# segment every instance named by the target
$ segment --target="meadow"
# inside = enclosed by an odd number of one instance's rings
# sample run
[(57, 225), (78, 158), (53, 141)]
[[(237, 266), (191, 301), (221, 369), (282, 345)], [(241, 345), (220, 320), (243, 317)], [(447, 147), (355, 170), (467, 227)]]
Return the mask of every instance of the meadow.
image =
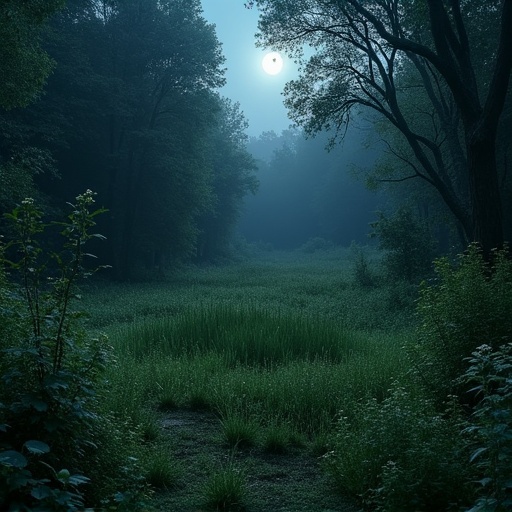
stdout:
[[(263, 470), (254, 453), (278, 454), (290, 458), (287, 471), (291, 471), (294, 461), (307, 455), (319, 469), (340, 416), (351, 417), (369, 399), (383, 400), (394, 383), (408, 381), (408, 365), (403, 346), (415, 333), (414, 286), (377, 284), (364, 287), (356, 270), (362, 253), (375, 283), (379, 283), (379, 255), (374, 249), (353, 247), (306, 253), (260, 252), (243, 261), (220, 266), (181, 268), (164, 280), (133, 284), (90, 281), (83, 290), (82, 308), (90, 313), (89, 328), (107, 333), (117, 362), (107, 373), (108, 389), (103, 406), (135, 427), (148, 444), (141, 453), (148, 467), (149, 480), (158, 491), (154, 503), (165, 502), (165, 510), (195, 510), (206, 503), (215, 508), (244, 507), (248, 510), (269, 510), (256, 505), (264, 490), (247, 492), (248, 475), (241, 477), (241, 468), (251, 466), (253, 474)], [(178, 412), (212, 413), (217, 430), (208, 447), (186, 462), (177, 454), (180, 450), (161, 426)], [(304, 483), (298, 496), (284, 494), (282, 510), (306, 510), (313, 505), (303, 497), (313, 490)], [(203, 474), (199, 469), (214, 444), (222, 447), (216, 469)], [(318, 510), (352, 510), (345, 496), (322, 507), (317, 501)], [(194, 464), (199, 472), (192, 480), (205, 480), (200, 485), (189, 480)], [(184, 491), (188, 486), (196, 489), (192, 493)], [(322, 484), (334, 488), (334, 481)]]
[[(82, 273), (81, 226), (92, 219), (86, 210), (91, 198), (85, 194), (65, 231), (74, 260), (62, 263), (62, 277), (40, 280), (46, 264), (39, 262), (40, 250), (27, 242), (20, 265), (21, 285), (8, 281), (5, 271), (0, 271), (0, 338), (4, 344), (0, 366), (2, 378), (0, 414), (4, 450), (0, 453), (0, 500), (8, 509), (61, 510), (173, 511), (224, 510), (255, 512), (355, 512), (363, 509), (375, 512), (503, 512), (512, 507), (512, 315), (512, 263), (506, 250), (496, 252), (487, 261), (477, 245), (470, 245), (464, 254), (439, 259), (412, 282), (397, 277), (397, 269), (410, 267), (410, 256), (358, 247), (312, 249), (311, 244), (291, 253), (249, 249), (243, 259), (210, 266), (182, 266), (163, 278), (120, 284), (99, 276), (82, 282), (79, 295), (72, 292), (74, 281)], [(29, 201), (14, 212), (26, 214), (26, 225), (37, 228), (37, 212)]]
[[(0, 248), (0, 449), (0, 508), (7, 510), (68, 510), (155, 511), (242, 510), (253, 512), (357, 511), (388, 512), (504, 512), (512, 509), (512, 263), (508, 247), (485, 254), (477, 244), (470, 244), (464, 252), (432, 260), (416, 238), (408, 245), (397, 241), (385, 251), (367, 247), (336, 248), (322, 239), (312, 239), (297, 251), (285, 253), (245, 245), (238, 259), (207, 266), (176, 266), (164, 277), (138, 268), (141, 279), (120, 283), (96, 273), (83, 246), (98, 235), (89, 232), (101, 210), (90, 211), (95, 194), (87, 189), (63, 222), (43, 224), (42, 211), (28, 198), (7, 215), (14, 238)], [(44, 231), (58, 226), (63, 240), (59, 253), (47, 246)]]

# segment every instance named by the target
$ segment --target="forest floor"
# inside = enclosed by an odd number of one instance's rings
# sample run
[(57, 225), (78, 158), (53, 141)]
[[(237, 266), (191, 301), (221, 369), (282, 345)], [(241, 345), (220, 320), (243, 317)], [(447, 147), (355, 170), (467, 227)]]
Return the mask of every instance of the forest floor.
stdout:
[(162, 414), (160, 422), (162, 438), (166, 440), (166, 444), (174, 459), (178, 460), (186, 470), (180, 477), (175, 487), (155, 494), (153, 504), (156, 510), (183, 512), (201, 512), (212, 509), (199, 505), (204, 497), (204, 487), (212, 472), (225, 468), (235, 468), (242, 473), (246, 482), (246, 491), (242, 505), (227, 510), (242, 510), (248, 512), (356, 512), (360, 510), (351, 499), (340, 496), (329, 477), (321, 468), (318, 458), (312, 455), (310, 449), (298, 446), (292, 447), (282, 454), (271, 454), (258, 447), (251, 447), (235, 450), (224, 443), (221, 436), (221, 424), (218, 417), (210, 412), (185, 409), (178, 409)]

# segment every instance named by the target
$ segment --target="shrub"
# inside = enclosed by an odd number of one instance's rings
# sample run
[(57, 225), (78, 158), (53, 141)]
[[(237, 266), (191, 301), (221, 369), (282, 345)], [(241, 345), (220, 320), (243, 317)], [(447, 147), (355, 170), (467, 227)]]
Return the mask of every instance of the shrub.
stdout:
[(477, 246), (472, 244), (465, 255), (460, 255), (456, 264), (452, 264), (446, 257), (435, 261), (436, 281), (421, 284), (418, 306), (420, 325), (418, 339), (410, 348), (411, 358), (418, 376), (433, 393), (443, 398), (450, 393), (463, 394), (460, 383), (456, 385), (454, 381), (466, 371), (466, 358), (470, 357), (473, 351), (484, 342), (495, 349), (512, 339), (512, 264), (505, 251), (496, 251), (492, 263), (486, 262)]
[[(2, 351), (2, 387), (0, 393), (0, 425), (3, 435), (0, 457), (0, 501), (12, 510), (84, 510), (84, 485), (90, 480), (81, 473), (92, 463), (90, 455), (101, 448), (97, 443), (101, 437), (102, 423), (99, 414), (97, 391), (101, 384), (101, 376), (110, 358), (105, 336), (91, 337), (78, 323), (81, 315), (72, 309), (75, 281), (90, 274), (83, 266), (85, 244), (93, 237), (102, 237), (89, 231), (95, 226), (94, 217), (103, 210), (89, 211), (94, 202), (92, 191), (78, 196), (66, 221), (56, 223), (64, 240), (62, 252), (49, 254), (42, 248), (40, 240), (47, 227), (42, 221), (42, 214), (31, 199), (26, 199), (7, 216), (15, 236), (7, 247), (12, 252), (17, 249), (15, 261), (7, 261), (3, 255), (0, 262), (2, 306), (0, 311), (3, 334), (7, 334)], [(3, 269), (6, 263), (18, 273), (21, 286), (9, 285)], [(18, 325), (13, 327), (13, 317)]]
[(431, 401), (414, 395), (395, 384), (387, 397), (380, 403), (374, 399), (363, 403), (353, 418), (340, 417), (332, 450), (324, 456), (326, 467), (343, 491), (359, 496), (370, 510), (395, 512), (400, 511), (419, 511), (446, 510), (450, 504), (456, 503), (464, 493), (467, 471), (458, 453), (463, 449), (458, 422), (437, 414)]
[(379, 238), (379, 247), (387, 252), (383, 262), (391, 279), (401, 279), (411, 282), (416, 282), (429, 271), (434, 254), (434, 244), (427, 225), (414, 216), (408, 208), (401, 208), (391, 217), (386, 217), (383, 213), (379, 213), (379, 219), (372, 224), (373, 231), (372, 236)]
[(478, 499), (470, 512), (494, 512), (510, 510), (512, 506), (512, 343), (508, 343), (499, 350), (494, 350), (488, 345), (479, 346), (469, 360), (470, 366), (461, 378), (465, 384), (473, 386), (472, 390), (478, 393), (480, 400), (471, 417), (472, 425), (464, 430), (472, 451), (470, 461), (475, 465), (479, 475)]

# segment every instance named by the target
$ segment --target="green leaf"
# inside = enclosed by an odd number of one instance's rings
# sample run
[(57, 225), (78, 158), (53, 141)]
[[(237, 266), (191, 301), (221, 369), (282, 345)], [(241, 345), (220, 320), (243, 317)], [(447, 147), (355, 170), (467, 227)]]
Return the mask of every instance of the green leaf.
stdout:
[(70, 478), (70, 474), (69, 470), (65, 469), (63, 469), (59, 471), (56, 476), (57, 476), (58, 480), (64, 483), (68, 483), (68, 482)]
[(28, 395), (21, 401), (25, 404), (23, 405), (28, 405), (35, 409), (35, 410), (39, 412), (43, 412), (47, 411), (48, 407), (48, 404), (44, 401), (32, 395)]
[(47, 498), (52, 496), (52, 489), (46, 486), (42, 486), (32, 489), (31, 494), (35, 499), (39, 500), (43, 500)]
[(472, 462), (483, 453), (487, 451), (489, 449), (486, 447), (481, 447), (476, 450), (473, 453), (470, 458), (470, 463)]
[(91, 480), (87, 477), (82, 475), (72, 475), (69, 479), (69, 484), (70, 484), (74, 486), (82, 485), (87, 483)]
[(0, 464), (7, 466), (18, 468), (23, 468), (27, 466), (28, 462), (26, 458), (20, 453), (16, 451), (12, 450), (8, 450), (0, 453)]
[(59, 375), (54, 375), (52, 374), (45, 377), (44, 382), (45, 387), (51, 389), (67, 389), (69, 386), (68, 382)]
[[(9, 483), (11, 490), (15, 490), (23, 488), (27, 486), (34, 486), (37, 482), (32, 476), (29, 470), (24, 469), (16, 471), (15, 475), (11, 475)], [(40, 484), (43, 481), (39, 480)]]
[(40, 441), (34, 440), (29, 440), (24, 443), (24, 446), (30, 453), (38, 455), (44, 454), (50, 452), (50, 447), (45, 443)]
[(486, 477), (479, 480), (476, 482), (480, 484), (484, 487), (485, 487), (489, 484), (492, 483), (493, 479), (489, 477)]

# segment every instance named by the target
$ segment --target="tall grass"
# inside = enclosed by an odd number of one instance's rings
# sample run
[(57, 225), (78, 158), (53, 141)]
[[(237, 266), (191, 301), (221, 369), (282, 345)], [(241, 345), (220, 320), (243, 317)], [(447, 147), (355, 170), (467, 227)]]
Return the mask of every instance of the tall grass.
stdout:
[(278, 365), (298, 359), (314, 360), (319, 359), (337, 362), (347, 359), (354, 350), (362, 350), (351, 332), (344, 330), (340, 324), (333, 322), (289, 312), (275, 312), (258, 308), (255, 304), (238, 306), (226, 304), (209, 304), (204, 306), (199, 305), (177, 315), (143, 319), (121, 327), (112, 332), (111, 339), (120, 354), (125, 354), (140, 359), (154, 353), (162, 357), (212, 352), (221, 354), (228, 364), (263, 365)]
[(238, 363), (234, 366), (223, 354), (213, 351), (176, 355), (168, 353), (168, 346), (161, 353), (155, 348), (143, 358), (134, 358), (129, 351), (121, 352), (119, 358), (119, 367), (109, 375), (111, 408), (129, 415), (136, 421), (144, 423), (147, 407), (189, 407), (198, 402), (226, 417), (242, 415), (246, 417), (258, 417), (263, 424), (277, 421), (290, 424), (296, 431), (310, 436), (330, 428), (339, 411), (343, 409), (347, 414), (357, 408), (359, 399), (363, 397), (383, 397), (392, 379), (405, 374), (406, 361), (397, 339), (381, 334), (365, 338), (366, 346), (361, 350), (353, 350), (342, 359), (335, 361), (325, 358), (284, 360), (279, 363), (263, 366)]
[[(108, 407), (151, 429), (155, 408), (207, 406), (225, 420), (244, 418), (249, 422), (256, 418), (262, 429), (284, 424), (299, 437), (313, 438), (330, 430), (340, 410), (347, 414), (356, 410), (361, 398), (384, 397), (392, 380), (405, 379), (407, 365), (402, 347), (410, 330), (391, 328), (395, 314), (385, 289), (367, 290), (352, 284), (349, 263), (341, 258), (339, 252), (332, 251), (322, 256), (297, 255), (240, 264), (233, 267), (186, 270), (166, 283), (152, 283), (132, 289), (125, 287), (117, 288), (109, 303), (109, 322), (104, 311), (92, 308), (98, 326), (106, 324), (119, 364), (109, 374)], [(108, 286), (90, 294), (90, 304), (113, 289)]]

